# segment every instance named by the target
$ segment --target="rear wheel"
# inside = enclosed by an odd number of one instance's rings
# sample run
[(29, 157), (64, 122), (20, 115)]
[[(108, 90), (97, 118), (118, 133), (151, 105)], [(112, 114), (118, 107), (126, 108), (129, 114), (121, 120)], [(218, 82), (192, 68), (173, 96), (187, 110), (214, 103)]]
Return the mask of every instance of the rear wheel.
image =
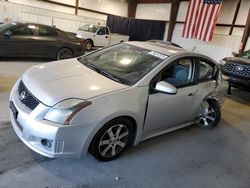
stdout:
[(69, 58), (73, 58), (74, 57), (73, 53), (70, 49), (66, 48), (63, 48), (59, 50), (57, 56), (57, 60), (68, 59)]
[(130, 121), (126, 119), (120, 118), (111, 121), (105, 125), (104, 126), (97, 134), (94, 138), (91, 144), (90, 148), (90, 152), (97, 160), (102, 161), (110, 161), (115, 159), (121, 155), (126, 149), (131, 142), (132, 138), (132, 125)]
[(217, 126), (220, 120), (221, 116), (220, 108), (217, 102), (212, 100), (210, 101), (204, 101), (201, 106), (202, 106), (202, 113), (200, 117), (199, 118), (198, 125), (203, 128), (209, 129), (214, 127)]
[(86, 40), (85, 45), (85, 50), (87, 51), (91, 51), (93, 47), (93, 43), (89, 40)]

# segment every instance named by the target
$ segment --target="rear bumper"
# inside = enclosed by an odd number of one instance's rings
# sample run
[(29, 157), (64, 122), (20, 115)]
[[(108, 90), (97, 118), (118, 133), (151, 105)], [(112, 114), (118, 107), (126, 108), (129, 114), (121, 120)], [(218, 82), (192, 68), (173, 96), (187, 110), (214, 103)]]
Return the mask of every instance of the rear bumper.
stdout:
[(74, 49), (74, 57), (78, 57), (84, 55), (85, 54), (85, 50), (83, 46), (80, 46)]

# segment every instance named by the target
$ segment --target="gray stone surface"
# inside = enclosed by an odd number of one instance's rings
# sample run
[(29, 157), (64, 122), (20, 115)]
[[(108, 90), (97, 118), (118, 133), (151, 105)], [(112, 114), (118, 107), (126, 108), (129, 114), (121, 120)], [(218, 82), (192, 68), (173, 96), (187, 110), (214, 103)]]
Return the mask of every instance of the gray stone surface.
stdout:
[[(233, 90), (233, 95), (227, 98), (222, 110), (222, 119), (219, 126), (212, 130), (204, 130), (197, 127), (193, 126), (157, 137), (144, 142), (136, 147), (131, 148), (118, 159), (112, 162), (102, 163), (98, 162), (89, 155), (81, 159), (50, 159), (35, 153), (25, 146), (17, 137), (12, 129), (8, 119), (7, 100), (9, 90), (14, 82), (25, 69), (35, 63), (27, 62), (0, 62), (0, 105), (1, 109), (0, 124), (0, 188), (46, 188), (89, 188), (102, 187), (157, 188), (209, 188), (213, 187), (218, 188), (249, 188), (250, 182), (250, 93), (237, 90)], [(7, 83), (9, 76), (11, 81)]]

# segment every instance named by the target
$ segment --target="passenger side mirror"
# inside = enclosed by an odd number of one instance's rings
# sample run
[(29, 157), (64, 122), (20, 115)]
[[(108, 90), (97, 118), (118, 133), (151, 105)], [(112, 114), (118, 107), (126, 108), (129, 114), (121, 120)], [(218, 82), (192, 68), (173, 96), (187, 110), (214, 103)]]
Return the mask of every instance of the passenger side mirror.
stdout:
[(14, 34), (10, 31), (6, 31), (4, 34), (5, 37), (9, 38)]
[(174, 86), (164, 81), (161, 81), (157, 83), (155, 87), (155, 90), (159, 92), (170, 94), (176, 94), (177, 92), (177, 88)]

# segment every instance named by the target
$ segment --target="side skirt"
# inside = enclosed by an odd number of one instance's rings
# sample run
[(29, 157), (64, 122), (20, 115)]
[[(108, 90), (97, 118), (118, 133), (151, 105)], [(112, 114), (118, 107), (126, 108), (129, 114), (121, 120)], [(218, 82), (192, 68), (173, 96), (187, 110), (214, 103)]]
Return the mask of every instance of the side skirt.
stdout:
[(167, 133), (183, 128), (194, 124), (198, 122), (196, 121), (190, 121), (192, 122), (188, 122), (178, 125), (166, 128), (167, 129), (163, 129), (156, 131), (155, 131), (151, 134), (150, 135), (146, 135), (144, 138), (143, 136), (141, 141), (143, 141), (157, 136)]

